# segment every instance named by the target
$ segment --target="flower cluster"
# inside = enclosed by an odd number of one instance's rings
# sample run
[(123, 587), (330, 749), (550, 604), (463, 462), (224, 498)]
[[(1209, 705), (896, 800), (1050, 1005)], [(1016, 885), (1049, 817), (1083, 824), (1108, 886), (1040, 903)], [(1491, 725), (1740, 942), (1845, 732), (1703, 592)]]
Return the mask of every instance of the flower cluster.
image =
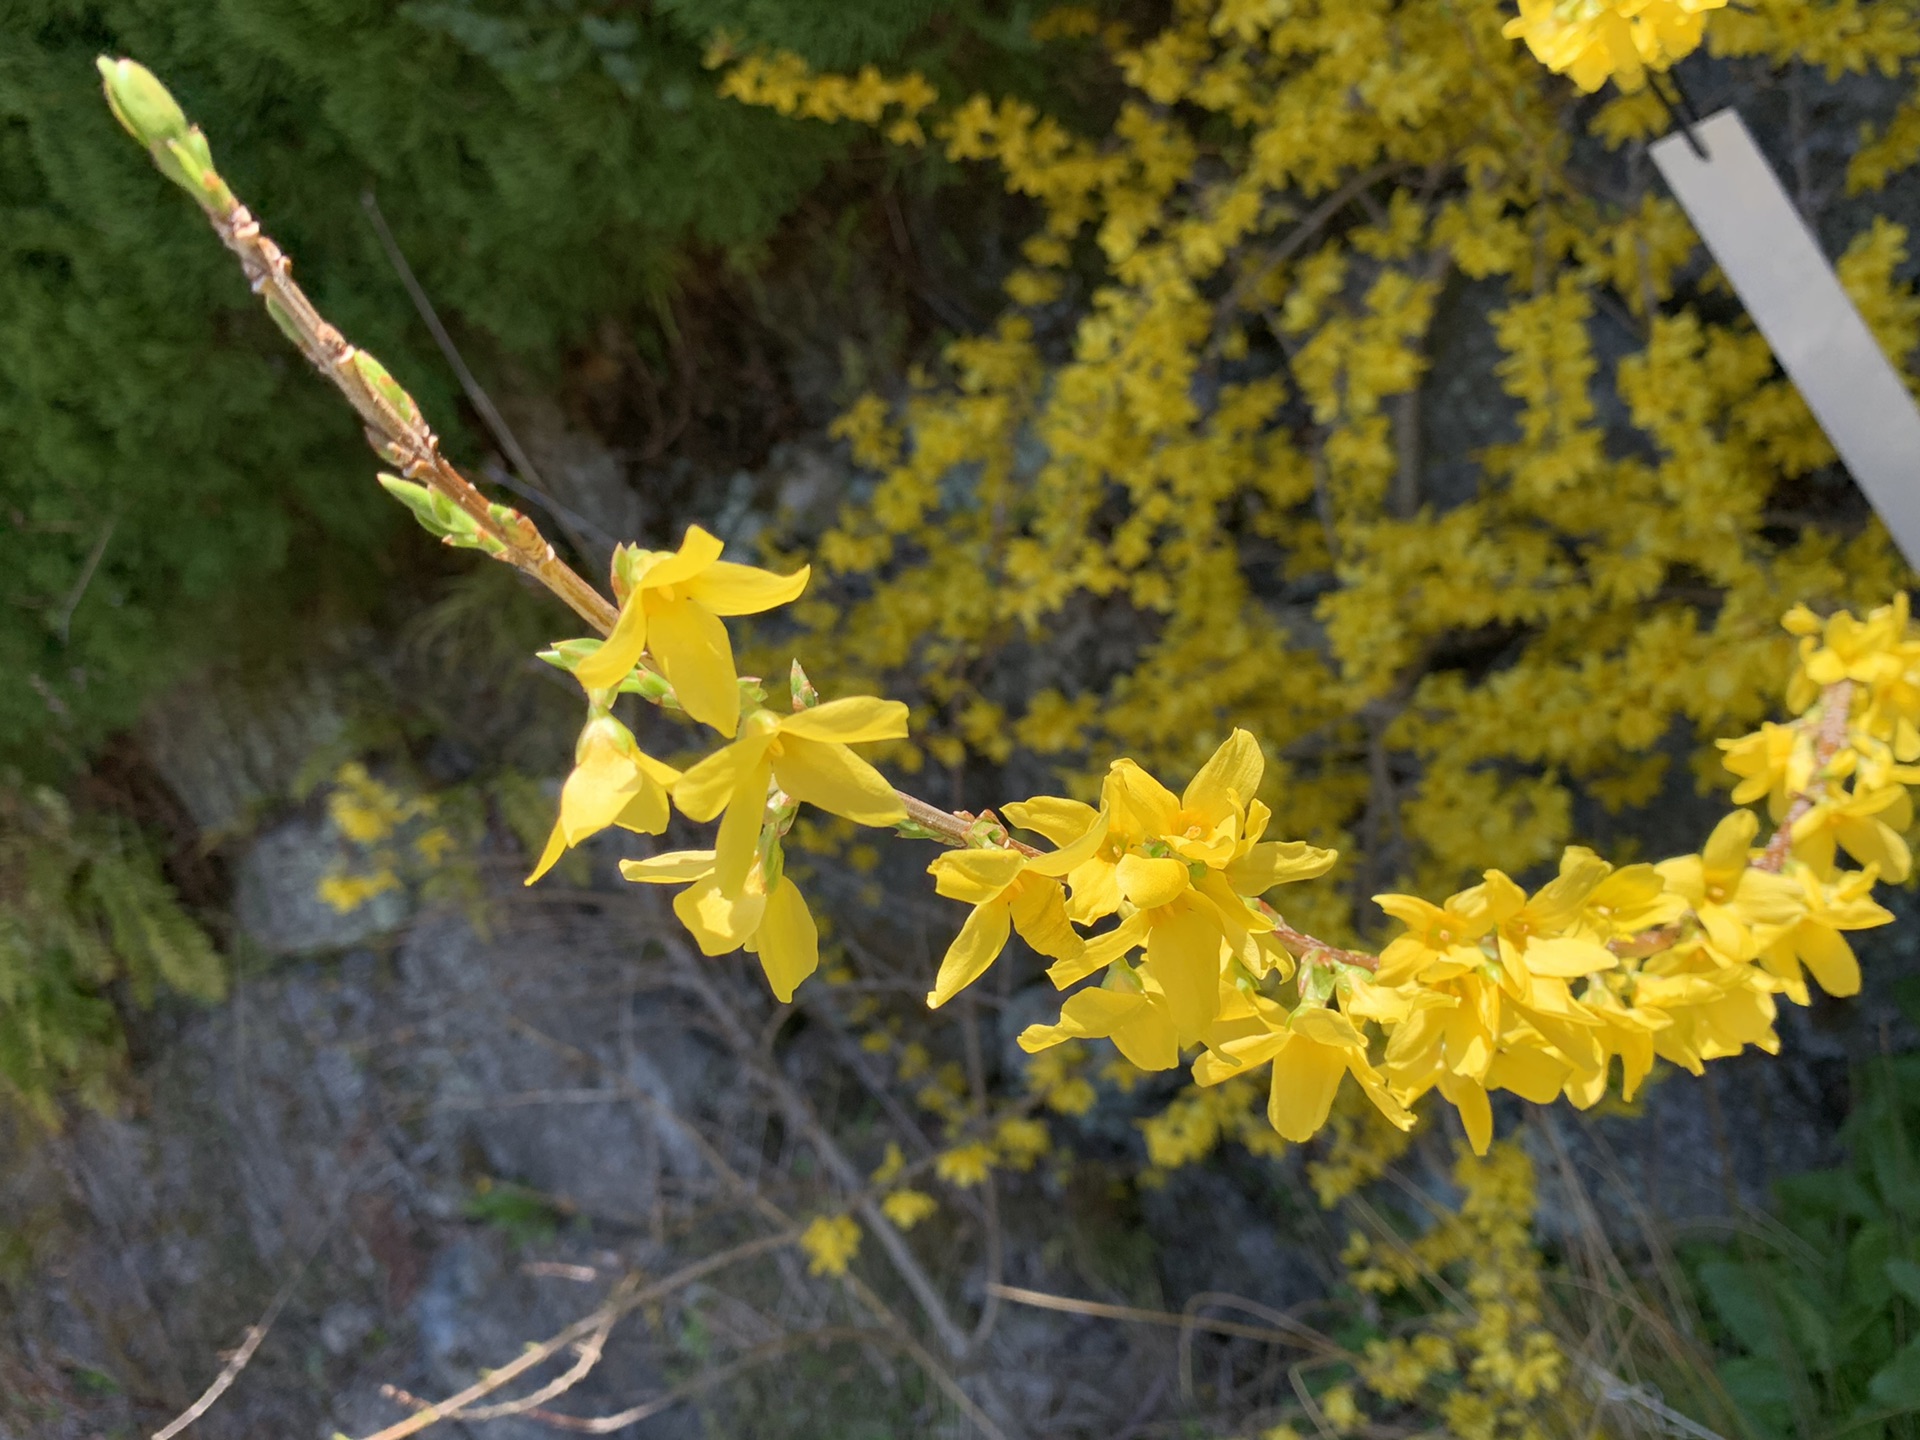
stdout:
[[(672, 907), (707, 956), (743, 950), (757, 955), (776, 995), (784, 1002), (818, 965), (818, 931), (802, 895), (784, 871), (783, 840), (802, 802), (865, 825), (890, 825), (906, 818), (902, 802), (886, 780), (848, 747), (906, 736), (906, 708), (897, 702), (858, 697), (822, 703), (795, 663), (790, 715), (755, 707), (743, 716), (743, 692), (764, 695), (739, 677), (723, 617), (760, 613), (797, 598), (809, 577), (805, 568), (787, 577), (720, 559), (722, 542), (693, 525), (676, 552), (621, 546), (612, 562), (612, 586), (622, 605), (607, 639), (564, 642), (542, 656), (575, 676), (587, 693), (589, 710), (550, 839), (527, 884), (540, 879), (568, 849), (613, 825), (651, 836), (666, 830), (671, 804), (696, 821), (720, 820), (712, 850), (671, 852), (622, 864), (623, 875), (638, 883), (684, 885)], [(684, 773), (643, 753), (631, 731), (611, 713), (615, 697), (627, 690), (676, 707), (729, 741)]]
[(1613, 78), (1623, 91), (1639, 90), (1646, 82), (1647, 70), (1663, 71), (1696, 49), (1703, 39), (1708, 12), (1724, 8), (1729, 0), (1519, 0), (1521, 14), (1506, 25), (1506, 35), (1524, 40), (1536, 58), (1557, 73), (1568, 74), (1583, 91), (1593, 92)]
[[(1724, 744), (1739, 800), (1767, 798), (1779, 830), (1758, 849), (1759, 816), (1745, 808), (1724, 817), (1699, 853), (1617, 868), (1581, 846), (1565, 850), (1554, 878), (1530, 892), (1499, 870), (1439, 903), (1400, 893), (1374, 897), (1402, 929), (1377, 958), (1324, 946), (1289, 926), (1264, 898), (1276, 886), (1326, 873), (1335, 853), (1265, 836), (1272, 814), (1258, 798), (1264, 763), (1251, 735), (1236, 730), (1178, 797), (1128, 759), (1113, 763), (1094, 806), (1046, 796), (1005, 807), (1007, 819), (1055, 844), (1045, 854), (990, 834), (983, 847), (941, 855), (930, 867), (941, 893), (975, 906), (943, 961), (929, 1004), (939, 1005), (983, 974), (1014, 931), (1053, 962), (1047, 973), (1059, 989), (1101, 975), (1067, 999), (1055, 1024), (1029, 1027), (1019, 1042), (1033, 1053), (1070, 1039), (1107, 1038), (1139, 1069), (1166, 1070), (1197, 1050), (1192, 1075), (1204, 1088), (1270, 1068), (1268, 1118), (1281, 1137), (1301, 1142), (1321, 1130), (1348, 1075), (1390, 1124), (1411, 1127), (1413, 1103), (1436, 1088), (1458, 1112), (1474, 1151), (1485, 1154), (1492, 1138), (1491, 1090), (1590, 1108), (1606, 1093), (1617, 1058), (1623, 1096), (1632, 1098), (1659, 1057), (1693, 1071), (1751, 1045), (1775, 1052), (1776, 995), (1807, 1004), (1807, 973), (1832, 995), (1857, 993), (1861, 974), (1845, 935), (1892, 919), (1870, 895), (1876, 880), (1907, 877), (1908, 785), (1919, 782), (1920, 650), (1904, 598), (1861, 621), (1844, 612), (1822, 621), (1800, 608), (1786, 618), (1802, 649), (1788, 695), (1804, 706), (1798, 719)], [(1220, 1121), (1205, 1107), (1192, 1110), (1199, 1132), (1169, 1122), (1154, 1133), (1168, 1157), (1211, 1145)], [(1839, 869), (1842, 852), (1865, 868)]]

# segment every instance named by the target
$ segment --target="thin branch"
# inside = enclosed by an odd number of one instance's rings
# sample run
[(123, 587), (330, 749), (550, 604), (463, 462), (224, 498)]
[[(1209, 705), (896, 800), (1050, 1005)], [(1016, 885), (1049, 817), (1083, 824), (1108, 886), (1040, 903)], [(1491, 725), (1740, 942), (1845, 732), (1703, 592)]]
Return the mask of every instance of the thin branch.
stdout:
[(1849, 721), (1855, 686), (1853, 681), (1843, 679), (1825, 687), (1822, 696), (1820, 718), (1815, 736), (1813, 776), (1806, 791), (1796, 795), (1766, 847), (1762, 859), (1753, 862), (1753, 868), (1776, 873), (1782, 870), (1790, 853), (1793, 826), (1824, 797), (1828, 785), (1827, 767), (1847, 742)]
[(1188, 1329), (1305, 1348), (1326, 1359), (1348, 1358), (1346, 1352), (1304, 1326), (1294, 1329), (1283, 1329), (1087, 1300), (1001, 1284), (990, 1287), (1004, 1300), (1027, 1307), (1133, 1323), (1149, 1324), (1176, 1329)]
[(791, 1124), (808, 1139), (831, 1178), (853, 1198), (853, 1205), (918, 1303), (946, 1351), (956, 1358), (968, 1353), (967, 1335), (958, 1327), (934, 1284), (866, 1185), (864, 1176), (841, 1149), (805, 1096), (786, 1080), (776, 1067), (763, 1063), (736, 1011), (717, 991), (686, 948), (671, 942), (668, 948), (678, 961), (686, 987), (699, 996), (739, 1059), (766, 1085)]
[(578, 550), (587, 554), (589, 536), (610, 552), (617, 542), (589, 521), (558, 502), (532, 460), (465, 361), (395, 238), (371, 189), (362, 194), (362, 204), (386, 256), (465, 394), (519, 476), (521, 493), (551, 511)]
[(622, 1411), (599, 1417), (570, 1416), (541, 1409), (527, 1410), (528, 1417), (557, 1429), (578, 1433), (604, 1435), (641, 1423), (712, 1387), (808, 1344), (824, 1346), (838, 1341), (898, 1346), (899, 1337), (877, 1327), (824, 1326), (788, 1333), (684, 1381), (652, 1399)]
[(117, 515), (109, 519), (86, 558), (81, 572), (74, 586), (63, 603), (53, 623), (54, 630), (63, 648), (68, 643), (70, 625), (78, 606), (89, 588), (117, 526)]
[(195, 1402), (173, 1420), (152, 1435), (151, 1440), (172, 1440), (204, 1416), (244, 1371), (304, 1276), (318, 1250), (318, 1244), (282, 1285), (259, 1320), (249, 1328), (241, 1344), (233, 1353), (220, 1373)]
[(790, 1230), (740, 1244), (695, 1262), (650, 1285), (625, 1290), (592, 1313), (573, 1323), (546, 1341), (530, 1347), (519, 1356), (448, 1399), (428, 1405), (413, 1416), (370, 1435), (365, 1440), (401, 1440), (442, 1421), (459, 1417), (467, 1408), (632, 1310), (659, 1300), (729, 1265), (791, 1245), (798, 1239), (798, 1231)]

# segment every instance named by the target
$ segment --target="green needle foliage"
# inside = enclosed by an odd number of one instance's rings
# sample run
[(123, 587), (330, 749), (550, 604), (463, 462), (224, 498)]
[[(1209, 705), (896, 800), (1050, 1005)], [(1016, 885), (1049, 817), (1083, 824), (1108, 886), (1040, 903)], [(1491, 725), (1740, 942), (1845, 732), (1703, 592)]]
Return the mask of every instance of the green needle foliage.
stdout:
[(317, 593), (348, 594), (339, 567), (367, 563), (397, 531), (395, 508), (363, 478), (361, 439), (332, 397), (291, 359), (230, 266), (100, 105), (94, 55), (131, 52), (161, 71), (225, 147), (228, 172), (289, 245), (315, 298), (440, 416), (455, 414), (453, 392), (357, 202), (372, 190), (435, 302), (484, 364), (506, 357), (537, 379), (556, 379), (571, 343), (605, 325), (648, 331), (684, 255), (722, 253), (763, 240), (849, 141), (832, 127), (798, 127), (719, 98), (701, 56), (716, 26), (753, 30), (840, 63), (896, 48), (941, 5), (873, 0), (827, 7), (798, 0), (678, 0), (652, 8), (616, 0), (418, 0), (215, 0), (191, 6), (132, 0), (19, 0), (0, 14), (0, 760), (49, 775), (128, 722), (149, 691), (220, 645), (282, 646)]
[(20, 795), (0, 790), (0, 1101), (13, 1100), (45, 1122), (54, 1120), (56, 1098), (69, 1093), (92, 1105), (106, 1103), (125, 1057), (117, 1000), (146, 1008), (162, 988), (204, 1000), (220, 999), (225, 990), (225, 969), (206, 933), (183, 910), (150, 851), (127, 828), (75, 814), (54, 792), (38, 787)]

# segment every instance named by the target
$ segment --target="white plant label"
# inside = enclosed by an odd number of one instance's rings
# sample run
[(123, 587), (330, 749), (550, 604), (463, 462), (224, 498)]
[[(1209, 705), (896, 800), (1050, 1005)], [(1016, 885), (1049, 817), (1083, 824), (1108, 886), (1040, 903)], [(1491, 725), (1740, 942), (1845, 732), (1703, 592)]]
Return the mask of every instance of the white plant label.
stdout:
[(1653, 159), (1779, 361), (1912, 567), (1920, 570), (1920, 412), (1739, 115), (1729, 108), (1692, 127), (1707, 158), (1696, 154), (1684, 134), (1671, 134), (1650, 146)]

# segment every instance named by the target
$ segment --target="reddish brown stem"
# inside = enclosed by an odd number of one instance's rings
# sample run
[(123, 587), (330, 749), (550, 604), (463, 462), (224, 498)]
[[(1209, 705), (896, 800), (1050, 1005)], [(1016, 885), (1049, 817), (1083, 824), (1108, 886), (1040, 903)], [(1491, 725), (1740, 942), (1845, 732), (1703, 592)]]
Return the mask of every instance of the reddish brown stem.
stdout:
[(1828, 783), (1827, 768), (1847, 742), (1855, 682), (1844, 679), (1825, 687), (1822, 696), (1820, 717), (1815, 737), (1813, 774), (1807, 790), (1794, 797), (1778, 827), (1770, 838), (1761, 859), (1754, 862), (1752, 868), (1773, 873), (1782, 871), (1790, 853), (1793, 825), (1824, 798)]

